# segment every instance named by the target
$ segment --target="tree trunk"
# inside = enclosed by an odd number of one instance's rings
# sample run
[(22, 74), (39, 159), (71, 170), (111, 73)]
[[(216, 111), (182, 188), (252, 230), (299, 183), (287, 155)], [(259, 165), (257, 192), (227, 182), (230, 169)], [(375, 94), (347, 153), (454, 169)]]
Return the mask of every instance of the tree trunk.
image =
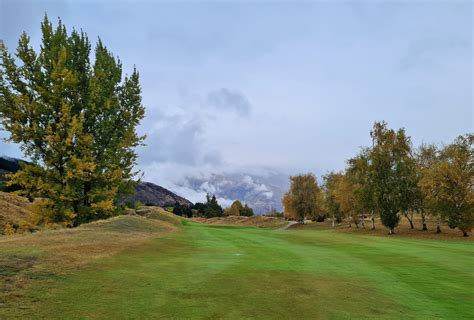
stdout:
[(371, 214), (372, 228), (370, 229), (375, 230), (375, 213), (372, 212)]
[(441, 229), (440, 225), (441, 223), (439, 216), (437, 219), (437, 226), (436, 233), (441, 233)]
[(333, 214), (332, 219), (332, 226), (334, 229), (335, 225), (335, 218)]
[(414, 229), (413, 221), (413, 217), (411, 215), (411, 217), (406, 213), (404, 214), (408, 221), (409, 221), (411, 229)]
[(365, 223), (364, 214), (362, 214), (361, 217), (361, 222), (362, 228), (366, 229), (365, 228)]
[(424, 211), (421, 211), (422, 221), (422, 229), (423, 231), (427, 231), (428, 230), (427, 228), (426, 219), (426, 215)]
[(392, 228), (390, 229), (389, 230), (389, 235), (391, 235), (395, 234), (395, 230)]

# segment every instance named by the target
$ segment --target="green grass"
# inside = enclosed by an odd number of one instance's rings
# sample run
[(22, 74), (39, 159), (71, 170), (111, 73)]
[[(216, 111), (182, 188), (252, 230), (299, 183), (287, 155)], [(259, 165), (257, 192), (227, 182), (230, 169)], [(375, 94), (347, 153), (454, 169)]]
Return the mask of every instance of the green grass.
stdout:
[(329, 230), (279, 231), (248, 227), (233, 227), (184, 223), (179, 230), (136, 247), (126, 249), (113, 256), (94, 261), (81, 270), (68, 275), (35, 282), (22, 297), (22, 309), (5, 309), (3, 315), (0, 303), (0, 318), (17, 315), (38, 318), (85, 319), (203, 318), (212, 319), (319, 319), (472, 319), (474, 315), (474, 249), (471, 242), (409, 239), (392, 237), (386, 238), (340, 233)]

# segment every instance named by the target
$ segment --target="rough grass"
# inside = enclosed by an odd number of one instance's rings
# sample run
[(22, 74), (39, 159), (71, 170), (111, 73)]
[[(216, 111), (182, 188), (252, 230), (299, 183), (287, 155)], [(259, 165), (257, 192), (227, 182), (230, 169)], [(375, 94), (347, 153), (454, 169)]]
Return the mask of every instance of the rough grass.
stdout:
[(288, 223), (282, 218), (273, 217), (257, 216), (253, 216), (249, 217), (245, 216), (226, 216), (224, 217), (216, 217), (207, 219), (198, 217), (199, 218), (192, 218), (192, 220), (198, 222), (206, 224), (225, 225), (248, 226), (253, 226), (263, 228), (271, 228), (275, 229), (283, 226)]
[[(0, 317), (92, 319), (189, 318), (226, 319), (468, 319), (474, 318), (472, 285), (474, 281), (474, 250), (471, 242), (428, 240), (388, 237), (384, 238), (326, 230), (310, 230), (278, 231), (253, 227), (205, 225), (190, 222), (178, 227), (177, 231), (131, 246), (125, 241), (111, 254), (105, 255), (72, 272), (36, 280), (16, 299), (4, 301), (4, 306), (0, 310)], [(36, 262), (64, 250), (71, 251), (68, 247), (60, 246), (53, 250), (41, 241), (25, 241), (19, 238), (10, 240), (10, 244), (0, 241), (0, 256), (6, 256), (25, 257), (12, 263), (22, 270), (33, 270)], [(95, 226), (72, 232), (83, 232), (80, 238), (95, 238), (95, 247), (112, 246), (121, 238), (132, 238), (136, 233), (116, 232), (115, 226), (102, 238), (103, 229)], [(60, 231), (43, 235), (49, 238), (48, 242), (65, 241)], [(88, 259), (89, 253), (82, 253), (82, 258)], [(121, 235), (110, 241), (111, 234)], [(126, 219), (145, 219), (138, 217), (126, 217)], [(137, 234), (150, 234), (146, 231)]]
[(74, 229), (49, 230), (32, 234), (8, 236), (0, 237), (0, 319), (2, 319), (2, 312), (12, 315), (10, 308), (14, 307), (18, 304), (24, 305), (24, 294), (31, 285), (37, 280), (55, 280), (60, 279), (64, 276), (81, 270), (87, 265), (94, 261), (113, 256), (128, 248), (135, 247), (145, 244), (151, 239), (169, 232), (175, 229), (172, 225), (159, 221), (137, 216), (121, 216), (84, 225)]
[(11, 193), (0, 192), (0, 236), (5, 230), (5, 225), (7, 224), (18, 227), (20, 226), (25, 227), (29, 225), (28, 219), (31, 212), (27, 208), (30, 203), (27, 199), (23, 197), (17, 196)]
[(158, 220), (161, 221), (175, 225), (179, 225), (183, 224), (186, 219), (176, 215), (168, 211), (163, 208), (154, 206), (146, 206), (135, 211), (138, 215), (146, 217), (154, 220)]

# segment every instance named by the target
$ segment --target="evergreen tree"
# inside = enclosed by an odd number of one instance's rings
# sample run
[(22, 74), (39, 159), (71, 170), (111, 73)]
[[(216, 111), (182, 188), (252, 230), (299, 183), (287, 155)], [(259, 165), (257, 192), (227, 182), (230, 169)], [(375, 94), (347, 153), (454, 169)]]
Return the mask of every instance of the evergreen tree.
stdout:
[(240, 210), (240, 215), (243, 216), (253, 216), (254, 214), (252, 207), (251, 209), (246, 203)]
[(137, 135), (136, 128), (144, 114), (144, 108), (141, 104), (141, 91), (138, 72), (134, 69), (131, 75), (122, 77), (122, 64), (99, 40), (95, 49), (95, 60), (92, 65), (89, 59), (91, 46), (86, 34), (73, 30), (70, 35), (60, 20), (55, 30), (45, 15), (41, 28), (43, 38), (40, 51), (36, 53), (30, 45), (30, 39), (24, 32), (19, 40), (15, 58), (7, 50), (3, 50), (0, 71), (0, 114), (2, 125), (10, 134), (9, 141), (19, 143), (26, 156), (32, 158), (32, 163), (24, 165), (22, 169), (10, 177), (10, 184), (16, 184), (22, 187), (23, 193), (29, 196), (43, 198), (35, 204), (38, 222), (72, 225), (112, 215), (115, 211), (114, 202), (122, 195), (133, 190), (133, 178), (138, 174), (132, 170), (137, 158), (134, 148), (142, 143), (144, 138)]
[(215, 195), (212, 196), (212, 198), (207, 195), (207, 201), (206, 206), (207, 206), (206, 210), (206, 214), (205, 212), (207, 218), (218, 217), (224, 216), (223, 215), (223, 210), (221, 206), (219, 205)]

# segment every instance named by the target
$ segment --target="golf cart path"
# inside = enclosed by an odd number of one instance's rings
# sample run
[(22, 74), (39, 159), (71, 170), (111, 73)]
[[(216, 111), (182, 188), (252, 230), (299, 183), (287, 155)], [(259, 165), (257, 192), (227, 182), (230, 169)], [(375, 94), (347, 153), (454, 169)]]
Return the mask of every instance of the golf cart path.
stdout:
[(289, 229), (292, 225), (298, 224), (298, 222), (294, 221), (289, 221), (286, 225), (281, 227), (278, 229), (276, 230), (282, 231), (280, 230), (285, 230)]

